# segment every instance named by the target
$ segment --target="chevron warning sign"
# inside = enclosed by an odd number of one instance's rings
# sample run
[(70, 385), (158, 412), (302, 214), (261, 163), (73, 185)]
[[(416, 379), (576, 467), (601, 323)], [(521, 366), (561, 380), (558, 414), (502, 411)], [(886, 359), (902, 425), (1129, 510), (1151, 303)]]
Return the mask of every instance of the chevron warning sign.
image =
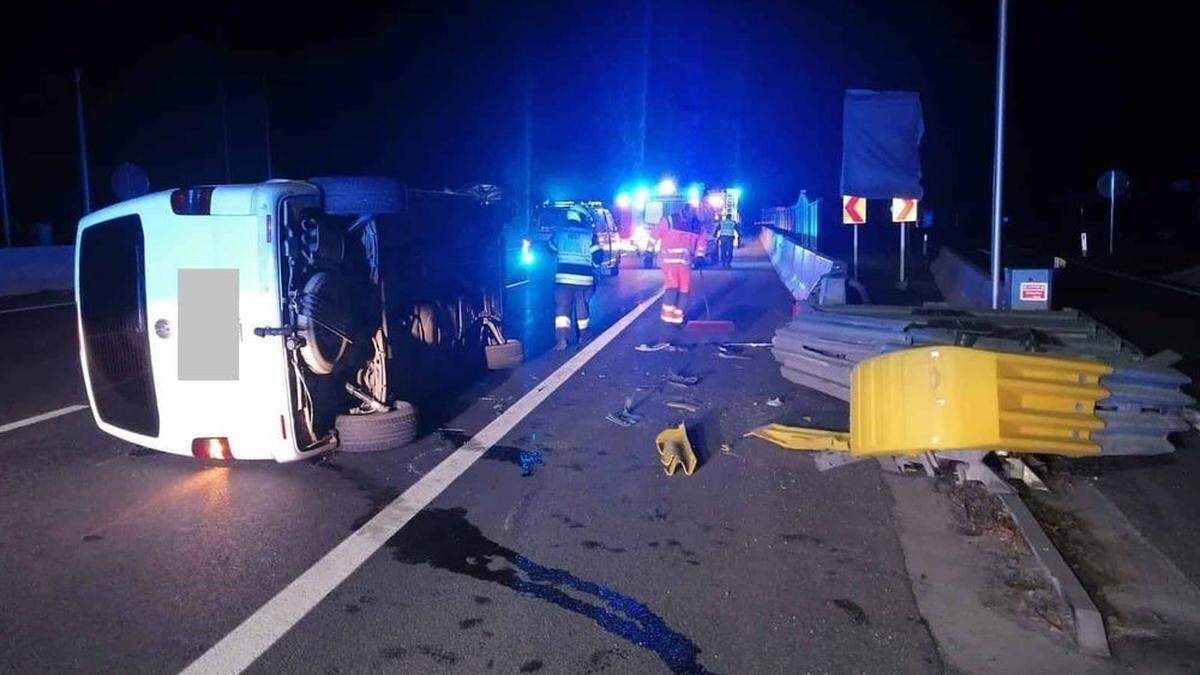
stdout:
[(842, 195), (843, 213), (843, 223), (853, 225), (864, 224), (866, 221), (866, 198), (848, 195)]
[(892, 222), (899, 223), (916, 222), (917, 218), (917, 208), (918, 200), (906, 198), (893, 198), (891, 210), (892, 216)]

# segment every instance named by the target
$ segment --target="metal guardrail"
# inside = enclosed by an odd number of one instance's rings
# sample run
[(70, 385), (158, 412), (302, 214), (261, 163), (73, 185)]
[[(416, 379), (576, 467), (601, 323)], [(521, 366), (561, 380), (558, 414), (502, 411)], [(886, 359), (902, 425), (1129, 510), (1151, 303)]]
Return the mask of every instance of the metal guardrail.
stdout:
[(772, 351), (781, 366), (781, 374), (788, 380), (849, 402), (852, 370), (860, 361), (882, 353), (926, 345), (968, 346), (998, 351), (1096, 359), (1114, 370), (1099, 380), (1107, 395), (1096, 403), (1096, 416), (1106, 423), (1104, 428), (1091, 434), (1104, 455), (1159, 454), (1175, 450), (1167, 435), (1189, 428), (1183, 412), (1196, 402), (1180, 388), (1191, 380), (1172, 366), (1171, 354), (1148, 357), (1091, 317), (1076, 310), (1044, 312), (950, 310), (945, 308), (854, 305), (809, 308), (775, 333)]

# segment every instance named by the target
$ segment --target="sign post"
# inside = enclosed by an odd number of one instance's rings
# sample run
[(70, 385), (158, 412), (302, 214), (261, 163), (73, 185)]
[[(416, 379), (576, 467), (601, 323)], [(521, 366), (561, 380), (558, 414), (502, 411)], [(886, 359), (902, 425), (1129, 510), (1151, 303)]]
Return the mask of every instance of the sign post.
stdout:
[(1097, 189), (1100, 195), (1109, 200), (1110, 206), (1109, 212), (1110, 220), (1108, 247), (1109, 256), (1113, 255), (1115, 246), (1115, 203), (1117, 199), (1126, 195), (1130, 188), (1130, 180), (1123, 172), (1114, 169), (1108, 171), (1101, 175), (1097, 183)]
[(892, 221), (900, 225), (900, 260), (898, 289), (903, 290), (907, 288), (906, 273), (907, 224), (917, 220), (917, 200), (906, 198), (893, 198), (891, 207)]
[(842, 195), (843, 213), (843, 223), (853, 227), (853, 277), (857, 282), (859, 265), (858, 256), (858, 226), (866, 223), (866, 200), (860, 197), (848, 195)]
[(996, 91), (995, 105), (994, 152), (993, 158), (991, 230), (991, 271), (992, 309), (1000, 309), (1002, 221), (1004, 119), (1006, 84), (1006, 71), (1008, 0), (999, 0)]

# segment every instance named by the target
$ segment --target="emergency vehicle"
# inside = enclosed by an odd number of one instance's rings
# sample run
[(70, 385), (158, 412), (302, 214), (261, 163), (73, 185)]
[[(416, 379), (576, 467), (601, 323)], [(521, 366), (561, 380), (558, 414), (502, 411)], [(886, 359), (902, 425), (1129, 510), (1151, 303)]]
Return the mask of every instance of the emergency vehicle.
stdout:
[(612, 276), (619, 275), (622, 254), (621, 239), (618, 229), (617, 222), (612, 213), (602, 202), (593, 200), (548, 200), (534, 208), (531, 218), (529, 239), (542, 242), (548, 241), (552, 235), (554, 228), (564, 220), (566, 212), (574, 208), (588, 219), (595, 232), (602, 254), (601, 262), (596, 265), (597, 275)]
[[(645, 268), (652, 268), (659, 248), (649, 235), (662, 218), (681, 214), (686, 206), (691, 206), (700, 221), (703, 232), (711, 240), (715, 239), (715, 225), (727, 214), (737, 222), (741, 222), (740, 204), (741, 192), (739, 188), (706, 188), (698, 183), (693, 183), (681, 192), (673, 179), (664, 178), (653, 191), (647, 186), (640, 186), (633, 190), (620, 192), (615, 199), (617, 223), (622, 238), (621, 249), (639, 256)], [(706, 260), (697, 260), (697, 265), (714, 262), (717, 249), (713, 240)]]

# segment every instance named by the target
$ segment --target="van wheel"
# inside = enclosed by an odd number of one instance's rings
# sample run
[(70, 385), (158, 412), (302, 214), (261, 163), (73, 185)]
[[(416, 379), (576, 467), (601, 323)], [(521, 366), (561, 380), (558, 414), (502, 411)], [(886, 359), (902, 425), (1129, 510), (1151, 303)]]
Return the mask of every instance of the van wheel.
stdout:
[(412, 442), (417, 437), (417, 417), (415, 408), (407, 402), (397, 401), (391, 411), (340, 415), (335, 419), (335, 428), (338, 435), (339, 447), (342, 451), (358, 453), (374, 452), (399, 448)]
[(334, 215), (374, 215), (399, 213), (405, 209), (405, 191), (397, 179), (389, 177), (375, 176), (360, 176), (358, 177), (321, 177), (309, 178), (308, 182), (318, 187), (323, 192), (323, 207), (325, 212)]
[(502, 370), (515, 368), (523, 362), (523, 347), (521, 342), (515, 339), (511, 339), (502, 345), (485, 345), (485, 354), (488, 370)]

